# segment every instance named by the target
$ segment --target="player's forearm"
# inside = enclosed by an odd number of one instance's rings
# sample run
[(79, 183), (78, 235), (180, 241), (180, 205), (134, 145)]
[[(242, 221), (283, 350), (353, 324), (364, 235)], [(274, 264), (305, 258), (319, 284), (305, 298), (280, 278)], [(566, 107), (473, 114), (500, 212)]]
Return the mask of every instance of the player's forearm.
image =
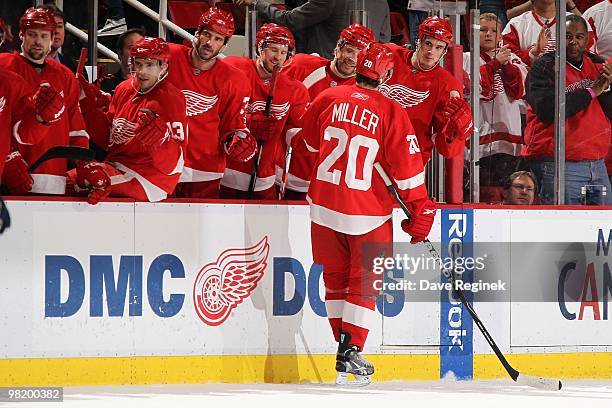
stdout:
[(277, 23), (288, 27), (292, 30), (300, 30), (318, 23), (328, 18), (332, 11), (333, 7), (333, 1), (325, 0), (311, 0), (299, 7), (289, 10), (283, 10), (273, 7), (271, 0), (259, 0), (256, 4), (257, 11), (267, 19)]

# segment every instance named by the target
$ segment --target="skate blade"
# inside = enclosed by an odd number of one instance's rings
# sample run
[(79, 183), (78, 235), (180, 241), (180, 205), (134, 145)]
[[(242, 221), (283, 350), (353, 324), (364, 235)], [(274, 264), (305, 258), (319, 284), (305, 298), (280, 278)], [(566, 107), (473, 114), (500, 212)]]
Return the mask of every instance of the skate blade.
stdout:
[(354, 378), (354, 380), (349, 379), (349, 373), (339, 372), (336, 379), (335, 383), (337, 386), (348, 387), (363, 387), (371, 384), (371, 376), (365, 375), (366, 376), (360, 375), (352, 375)]

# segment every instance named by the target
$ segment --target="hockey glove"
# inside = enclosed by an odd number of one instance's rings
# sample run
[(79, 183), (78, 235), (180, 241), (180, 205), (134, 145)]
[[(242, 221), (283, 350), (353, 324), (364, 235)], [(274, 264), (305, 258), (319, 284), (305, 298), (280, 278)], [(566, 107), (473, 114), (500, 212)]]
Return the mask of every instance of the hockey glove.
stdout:
[(145, 108), (140, 110), (137, 120), (135, 130), (136, 139), (149, 154), (152, 154), (156, 152), (166, 140), (168, 136), (166, 122), (156, 113), (150, 109)]
[(275, 136), (276, 125), (278, 121), (272, 116), (265, 116), (262, 111), (258, 111), (251, 114), (248, 119), (248, 126), (251, 133), (257, 140), (266, 143)]
[(89, 191), (88, 198), (88, 203), (94, 205), (106, 198), (111, 194), (111, 181), (109, 176), (105, 170), (102, 163), (94, 162), (90, 162), (82, 166), (76, 168), (76, 184), (81, 189), (85, 189)]
[(252, 159), (258, 151), (256, 139), (251, 134), (246, 131), (235, 131), (234, 133), (228, 136), (223, 146), (225, 152), (229, 157), (238, 162), (246, 162)]
[(14, 151), (8, 155), (2, 176), (2, 182), (6, 187), (8, 194), (13, 195), (23, 195), (27, 193), (32, 189), (33, 183), (33, 179), (29, 173), (27, 164), (18, 151)]
[(50, 124), (59, 120), (65, 109), (64, 100), (63, 96), (54, 88), (50, 84), (45, 82), (46, 83), (41, 83), (37, 91), (32, 98), (37, 114), (42, 120), (44, 124)]
[(473, 128), (472, 114), (468, 103), (463, 98), (457, 97), (450, 98), (445, 107), (443, 108), (442, 113), (443, 118), (447, 121), (442, 133), (450, 144), (451, 143), (458, 138), (465, 140), (470, 134)]
[(5, 204), (3, 200), (0, 197), (0, 234), (2, 234), (3, 233), (5, 229), (9, 228), (11, 224), (11, 221), (9, 213)]
[(413, 244), (424, 241), (427, 237), (432, 227), (436, 212), (435, 201), (427, 200), (423, 200), (419, 202), (409, 203), (408, 204), (412, 204), (411, 216), (409, 220), (407, 219), (402, 220), (401, 225), (402, 229), (411, 236), (411, 243)]

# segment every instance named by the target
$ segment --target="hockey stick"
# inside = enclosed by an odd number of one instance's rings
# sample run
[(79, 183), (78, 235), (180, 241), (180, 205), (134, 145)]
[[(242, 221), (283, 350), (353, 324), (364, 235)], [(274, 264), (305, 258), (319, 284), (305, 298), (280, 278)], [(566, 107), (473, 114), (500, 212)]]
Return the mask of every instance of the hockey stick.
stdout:
[[(442, 273), (451, 280), (453, 288), (458, 295), (461, 302), (466, 308), (488, 343), (511, 378), (519, 384), (526, 385), (536, 388), (547, 390), (559, 390), (563, 387), (560, 380), (523, 374), (512, 367), (505, 357), (465, 296), (462, 290), (456, 283), (456, 278), (453, 270), (443, 269)], [(390, 192), (398, 203), (408, 219), (410, 219), (411, 215), (406, 205), (402, 200), (397, 190), (391, 180), (382, 167), (377, 161), (374, 166)], [(424, 243), (431, 256), (441, 261), (440, 255), (429, 240), (425, 238)]]
[(76, 78), (78, 79), (82, 76), (82, 72), (84, 68), (86, 62), (87, 56), (87, 48), (83, 47), (81, 50), (78, 65), (75, 74)]
[(29, 168), (29, 172), (31, 173), (37, 169), (41, 165), (45, 162), (52, 159), (61, 158), (77, 160), (89, 161), (93, 160), (95, 155), (93, 151), (90, 149), (74, 146), (54, 146), (49, 149), (32, 164)]
[[(257, 144), (258, 148), (257, 155), (253, 163), (253, 167), (249, 184), (248, 193), (248, 198), (252, 198), (255, 188), (257, 178), (257, 174), (259, 170), (259, 166), (263, 148), (263, 140), (258, 140)], [(270, 115), (271, 106), (274, 95), (274, 91), (277, 77), (278, 73), (280, 70), (280, 65), (275, 65), (273, 69), (272, 75), (270, 80), (269, 91), (267, 96), (266, 101), (264, 112), (264, 117), (269, 117)]]
[(281, 200), (285, 197), (287, 183), (288, 181), (289, 169), (292, 156), (292, 147), (289, 145), (287, 148), (285, 159), (285, 165), (283, 169), (283, 173), (280, 186), (279, 193), (279, 200)]

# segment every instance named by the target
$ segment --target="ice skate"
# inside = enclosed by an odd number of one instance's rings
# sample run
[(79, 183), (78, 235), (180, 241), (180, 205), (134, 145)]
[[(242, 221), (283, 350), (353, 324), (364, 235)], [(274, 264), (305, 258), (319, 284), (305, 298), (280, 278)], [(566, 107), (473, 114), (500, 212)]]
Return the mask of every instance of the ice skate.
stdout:
[(341, 339), (336, 358), (336, 371), (338, 372), (336, 380), (336, 385), (343, 386), (350, 386), (357, 387), (366, 386), (371, 383), (371, 376), (374, 372), (374, 367), (361, 355), (357, 346), (349, 344), (350, 336), (348, 333), (341, 333)]

